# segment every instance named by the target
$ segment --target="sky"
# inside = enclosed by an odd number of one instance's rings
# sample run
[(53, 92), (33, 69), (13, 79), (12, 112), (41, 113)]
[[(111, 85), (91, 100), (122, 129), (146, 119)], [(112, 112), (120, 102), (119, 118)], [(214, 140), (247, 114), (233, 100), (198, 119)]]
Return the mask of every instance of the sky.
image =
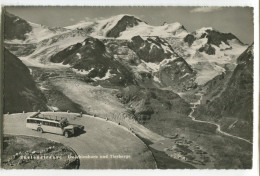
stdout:
[(99, 18), (107, 18), (111, 16), (122, 14), (130, 14), (137, 17), (151, 25), (161, 25), (165, 22), (169, 23), (178, 22), (180, 23), (190, 32), (203, 27), (212, 27), (221, 32), (228, 33), (230, 32), (237, 36), (241, 41), (248, 44), (252, 43), (254, 39), (253, 34), (253, 8), (249, 7), (27, 7), (19, 7), (6, 7), (7, 11), (24, 19), (32, 22), (53, 27), (56, 26), (63, 27), (75, 24), (81, 21)]

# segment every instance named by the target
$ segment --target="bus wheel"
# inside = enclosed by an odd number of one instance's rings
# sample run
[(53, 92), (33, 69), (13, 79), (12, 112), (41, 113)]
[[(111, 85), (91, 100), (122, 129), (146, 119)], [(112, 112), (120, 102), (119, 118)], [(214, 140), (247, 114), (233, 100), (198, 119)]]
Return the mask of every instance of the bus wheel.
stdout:
[(43, 132), (42, 128), (38, 127), (40, 128), (37, 128), (37, 131), (41, 133), (43, 133)]
[(67, 130), (64, 134), (64, 135), (67, 139), (69, 136), (69, 132)]

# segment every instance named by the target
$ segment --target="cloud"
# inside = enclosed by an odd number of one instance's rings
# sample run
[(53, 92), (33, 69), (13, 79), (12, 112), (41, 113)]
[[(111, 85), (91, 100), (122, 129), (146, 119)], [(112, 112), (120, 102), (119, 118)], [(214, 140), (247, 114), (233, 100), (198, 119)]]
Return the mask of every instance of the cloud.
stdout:
[(74, 18), (70, 18), (70, 21), (75, 21), (75, 19)]
[(85, 23), (86, 21), (91, 22), (93, 22), (98, 20), (107, 19), (104, 17), (94, 17), (96, 18), (85, 17), (84, 19)]
[(93, 18), (85, 17), (84, 19), (85, 21), (89, 21), (93, 20)]
[(222, 9), (222, 7), (198, 7), (193, 9), (189, 12), (194, 13), (207, 13), (215, 11), (218, 11)]

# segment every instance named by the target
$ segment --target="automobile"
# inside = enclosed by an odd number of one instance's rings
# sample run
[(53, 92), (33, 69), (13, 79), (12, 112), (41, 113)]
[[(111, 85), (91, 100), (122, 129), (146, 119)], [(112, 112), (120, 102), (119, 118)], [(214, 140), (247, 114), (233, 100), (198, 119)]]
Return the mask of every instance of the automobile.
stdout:
[(71, 125), (67, 119), (68, 118), (63, 118), (57, 119), (57, 117), (53, 119), (49, 116), (49, 117), (43, 115), (42, 116), (40, 112), (37, 112), (26, 118), (26, 127), (31, 129), (36, 130), (41, 133), (45, 132), (50, 133), (63, 135), (67, 138), (83, 131), (84, 130), (84, 126), (80, 125), (72, 124)]

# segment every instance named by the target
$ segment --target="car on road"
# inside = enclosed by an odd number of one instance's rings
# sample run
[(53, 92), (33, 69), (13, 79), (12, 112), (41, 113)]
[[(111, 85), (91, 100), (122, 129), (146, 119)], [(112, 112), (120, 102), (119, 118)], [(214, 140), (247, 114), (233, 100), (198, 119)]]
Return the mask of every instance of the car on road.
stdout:
[(57, 117), (53, 119), (49, 115), (48, 117), (43, 115), (42, 116), (40, 112), (37, 112), (26, 118), (26, 127), (32, 129), (36, 130), (41, 133), (45, 132), (63, 135), (68, 138), (68, 137), (72, 136), (81, 132), (83, 132), (84, 128), (82, 125), (70, 124), (67, 118), (63, 118), (57, 119)]

